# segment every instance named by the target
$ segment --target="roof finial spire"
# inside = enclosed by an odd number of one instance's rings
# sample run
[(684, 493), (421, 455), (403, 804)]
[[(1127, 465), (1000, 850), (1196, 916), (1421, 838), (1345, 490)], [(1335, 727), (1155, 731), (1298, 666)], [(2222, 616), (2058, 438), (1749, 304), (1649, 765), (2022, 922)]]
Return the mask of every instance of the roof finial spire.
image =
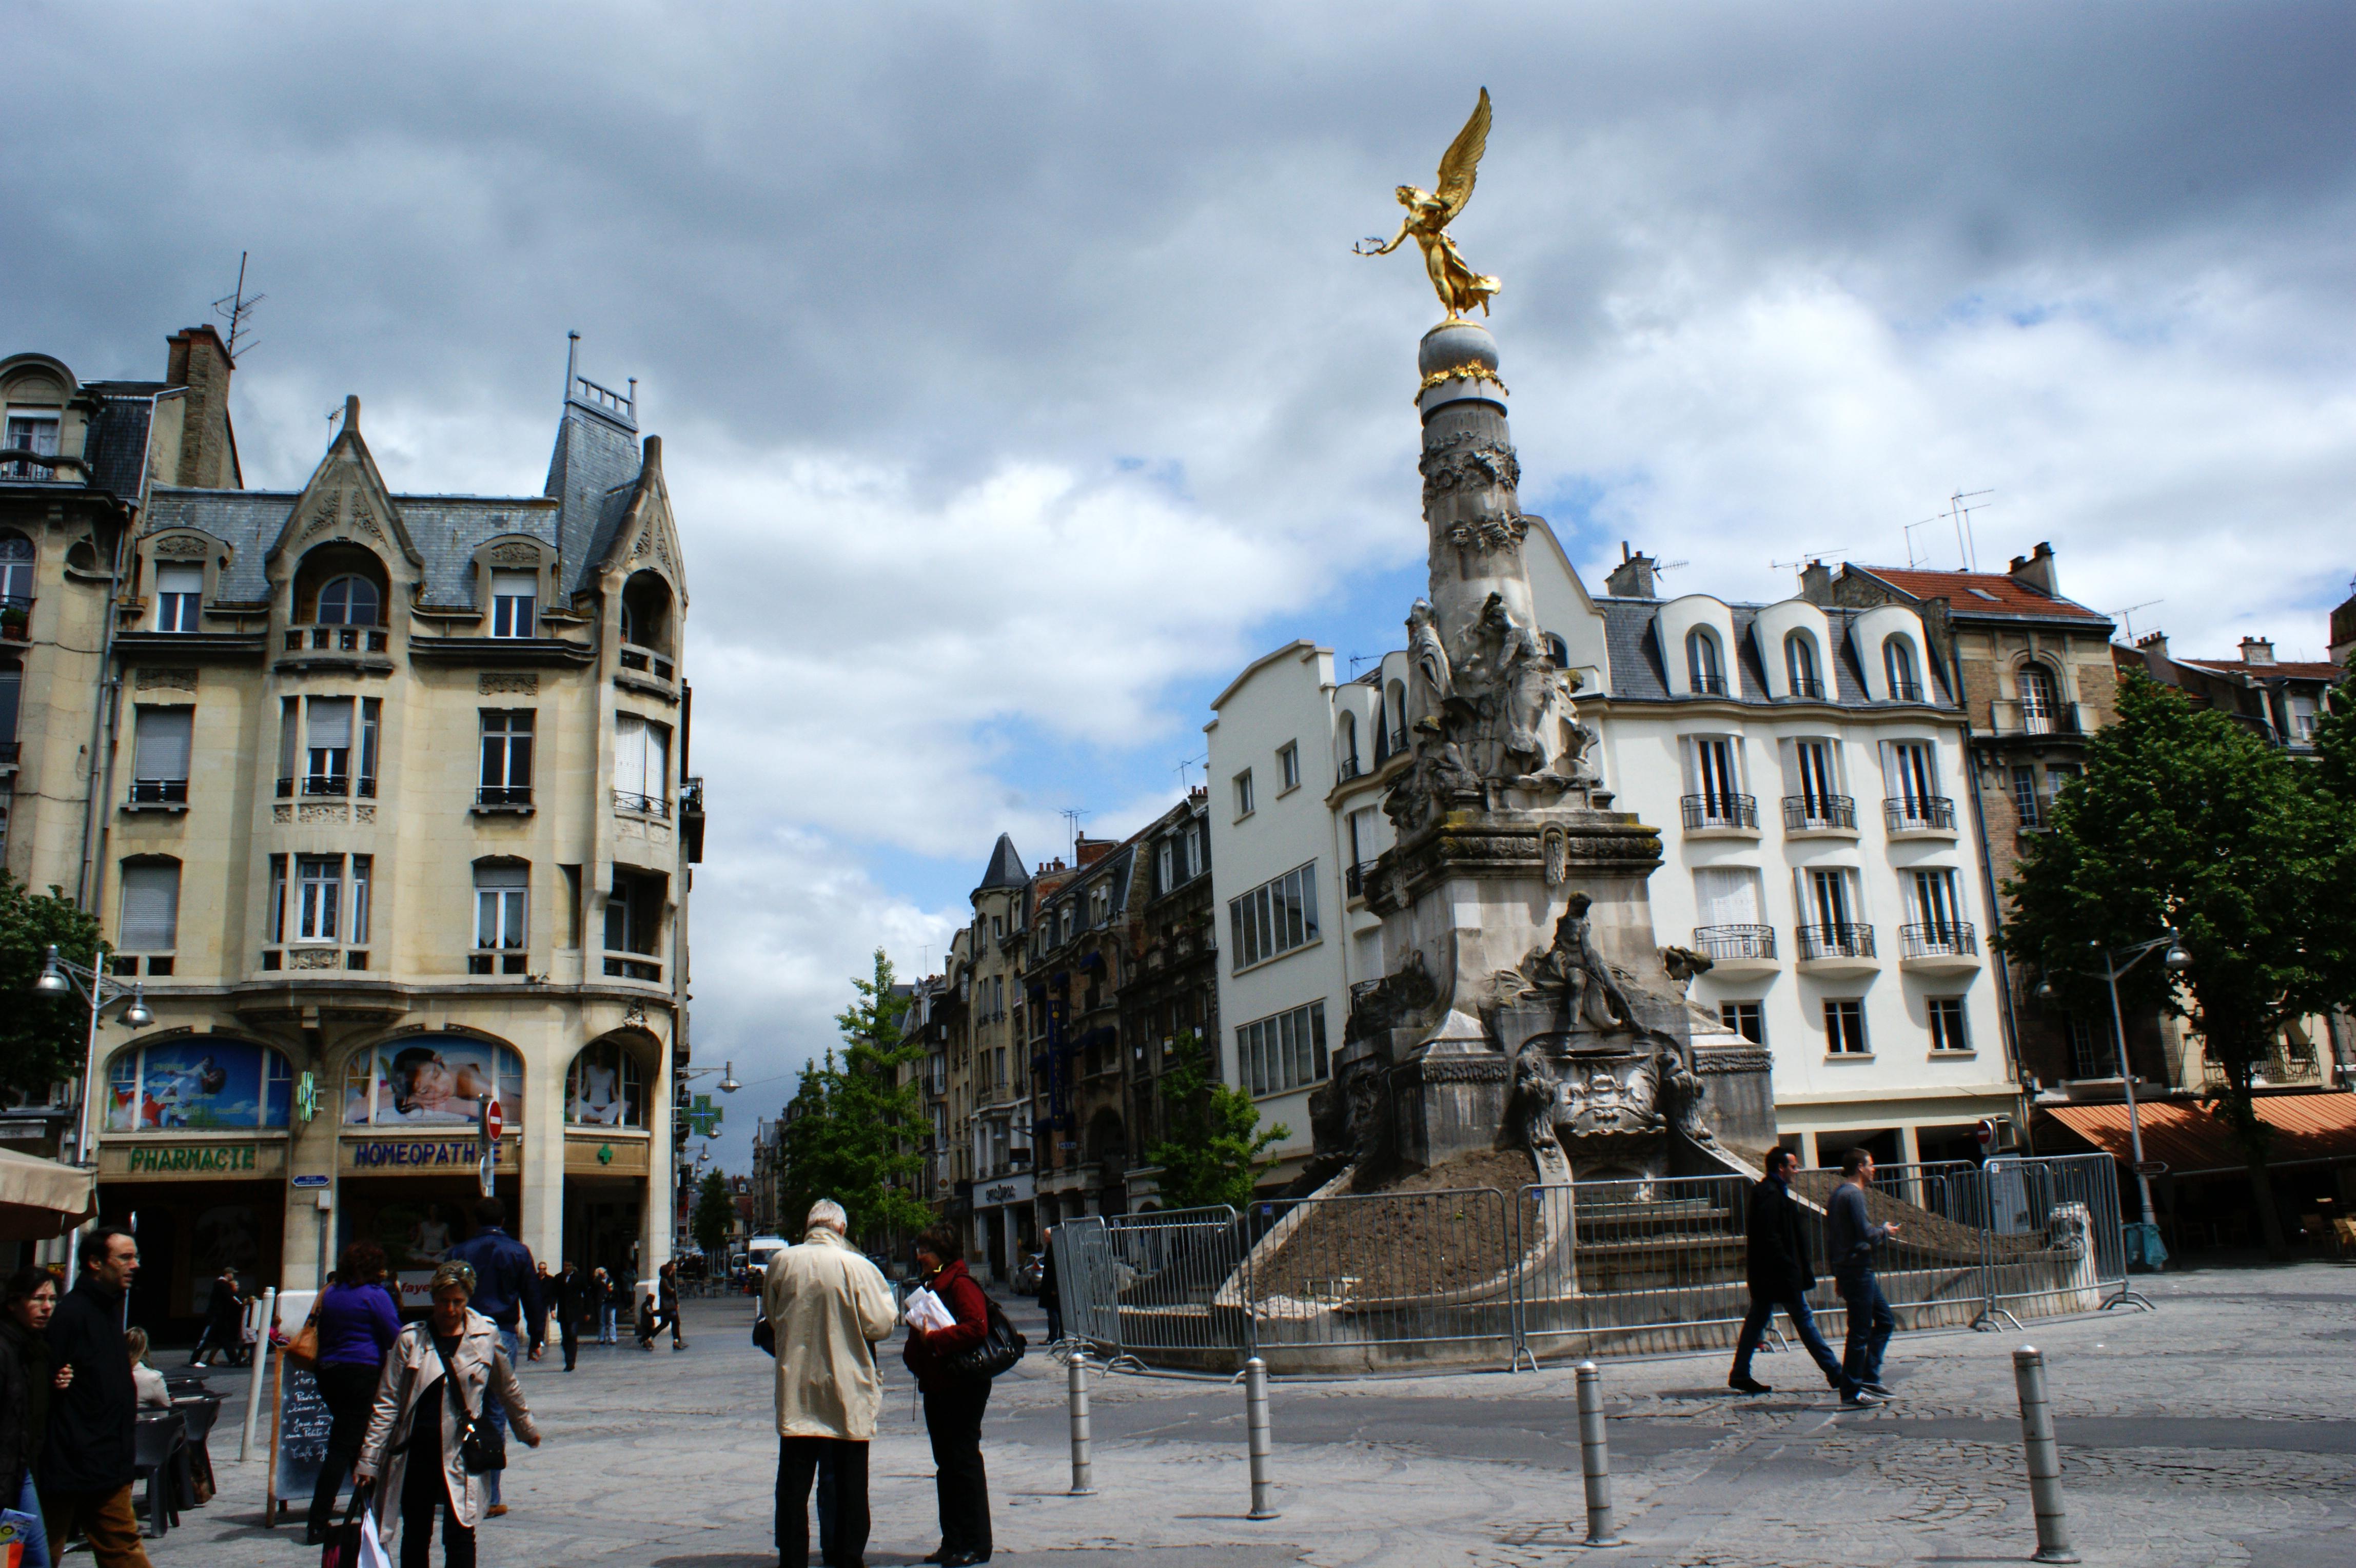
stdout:
[(568, 330), (567, 367), (560, 406), (573, 399), (576, 378), (577, 360), (577, 347), (581, 335), (577, 330)]

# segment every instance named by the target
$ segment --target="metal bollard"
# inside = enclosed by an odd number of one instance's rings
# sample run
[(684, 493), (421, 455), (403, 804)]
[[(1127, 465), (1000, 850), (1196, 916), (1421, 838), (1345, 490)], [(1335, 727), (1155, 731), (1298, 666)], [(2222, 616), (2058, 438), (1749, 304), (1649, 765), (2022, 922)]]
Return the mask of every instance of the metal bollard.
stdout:
[(1067, 1364), (1067, 1380), (1072, 1478), (1069, 1496), (1081, 1497), (1097, 1495), (1092, 1483), (1092, 1436), (1087, 1371), (1088, 1358), (1085, 1350), (1073, 1354)]
[(1246, 1396), (1251, 1504), (1248, 1518), (1258, 1521), (1280, 1517), (1272, 1506), (1272, 1481), (1269, 1475), (1272, 1448), (1272, 1434), (1267, 1388), (1267, 1370), (1264, 1361), (1256, 1355), (1246, 1361), (1244, 1371)]
[(1590, 1548), (1607, 1548), (1624, 1544), (1614, 1530), (1611, 1487), (1610, 1465), (1599, 1369), (1590, 1359), (1577, 1366), (1577, 1401), (1588, 1527), (1587, 1538), (1580, 1544)]
[(2017, 1386), (2038, 1543), (2031, 1561), (2047, 1563), (2075, 1563), (2082, 1561), (2070, 1543), (2061, 1487), (2058, 1447), (2046, 1386), (2045, 1367), (2040, 1350), (2024, 1346), (2014, 1352)]
[(241, 1464), (251, 1458), (257, 1429), (264, 1372), (271, 1356), (270, 1329), (274, 1317), (277, 1289), (273, 1286), (265, 1289), (260, 1315), (260, 1330), (252, 1349), (247, 1402), (239, 1455)]

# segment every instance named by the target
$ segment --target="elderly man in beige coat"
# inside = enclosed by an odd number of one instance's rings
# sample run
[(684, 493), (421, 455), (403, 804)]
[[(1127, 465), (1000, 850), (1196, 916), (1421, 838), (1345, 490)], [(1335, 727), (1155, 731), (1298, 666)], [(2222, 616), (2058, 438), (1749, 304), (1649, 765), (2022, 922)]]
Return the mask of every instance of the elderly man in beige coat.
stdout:
[(764, 1326), (776, 1363), (776, 1410), (780, 1449), (776, 1485), (776, 1534), (780, 1568), (807, 1568), (809, 1558), (808, 1499), (822, 1457), (830, 1460), (832, 1532), (827, 1568), (861, 1568), (869, 1531), (868, 1455), (883, 1398), (873, 1343), (891, 1335), (897, 1320), (894, 1296), (880, 1270), (846, 1242), (846, 1212), (833, 1200), (820, 1199), (809, 1211), (803, 1242), (778, 1252), (767, 1266), (762, 1289)]

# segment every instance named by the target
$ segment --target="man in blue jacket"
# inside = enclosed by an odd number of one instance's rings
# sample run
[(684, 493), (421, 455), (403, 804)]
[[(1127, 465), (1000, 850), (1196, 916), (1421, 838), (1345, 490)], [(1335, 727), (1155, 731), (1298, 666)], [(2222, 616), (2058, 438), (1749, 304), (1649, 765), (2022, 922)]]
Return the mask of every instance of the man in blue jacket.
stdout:
[(1847, 1325), (1843, 1368), (1845, 1378), (1869, 1394), (1888, 1398), (1890, 1391), (1881, 1383), (1882, 1359), (1897, 1321), (1879, 1284), (1874, 1269), (1874, 1251), (1900, 1230), (1896, 1222), (1877, 1225), (1870, 1221), (1865, 1197), (1876, 1171), (1871, 1153), (1859, 1148), (1850, 1150), (1842, 1162), (1843, 1182), (1836, 1187), (1827, 1205), (1827, 1253), (1834, 1270), (1836, 1285), (1847, 1307)]
[[(519, 1322), (529, 1336), (529, 1359), (538, 1361), (544, 1347), (546, 1313), (541, 1295), (534, 1260), (528, 1247), (505, 1232), (505, 1207), (498, 1197), (484, 1197), (475, 1206), (476, 1234), (449, 1249), (444, 1260), (466, 1262), (475, 1270), (477, 1283), (469, 1305), (497, 1325), (502, 1347), (511, 1367), (519, 1362)], [(507, 1510), (501, 1498), (500, 1471), (485, 1475), (488, 1502), (486, 1517), (503, 1517)], [(504, 1439), (508, 1423), (503, 1403), (487, 1392), (485, 1414)]]

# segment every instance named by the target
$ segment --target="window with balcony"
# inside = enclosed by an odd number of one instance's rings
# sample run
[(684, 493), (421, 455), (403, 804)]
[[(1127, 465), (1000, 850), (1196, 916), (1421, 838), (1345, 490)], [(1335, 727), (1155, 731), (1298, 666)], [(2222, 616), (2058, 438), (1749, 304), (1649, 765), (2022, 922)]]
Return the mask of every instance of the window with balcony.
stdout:
[(1784, 641), (1786, 667), (1791, 694), (1795, 697), (1821, 700), (1825, 695), (1825, 686), (1819, 672), (1816, 646), (1814, 638), (1805, 631), (1795, 630), (1786, 635)]
[(1687, 830), (1754, 829), (1758, 826), (1755, 798), (1742, 792), (1738, 746), (1734, 738), (1723, 736), (1686, 736), (1682, 745), (1687, 791), (1681, 804), (1684, 824)]
[(177, 919), (181, 868), (179, 861), (160, 856), (126, 859), (121, 866), (121, 897), (117, 947), (120, 951), (134, 954), (171, 953), (177, 946)]
[(1316, 882), (1313, 860), (1230, 901), (1235, 970), (1238, 972), (1319, 940)]
[(536, 634), (536, 601), (538, 575), (533, 572), (492, 571), (491, 575), (492, 618), (491, 636), (505, 639), (530, 638)]
[(1924, 700), (1924, 692), (1918, 672), (1912, 650), (1907, 639), (1894, 635), (1885, 638), (1883, 648), (1885, 670), (1890, 701), (1921, 702)]
[(1763, 920), (1759, 873), (1751, 868), (1740, 866), (1698, 867), (1694, 874), (1698, 924), (1693, 932), (1696, 950), (1714, 960), (1774, 959), (1774, 932)]
[(1837, 744), (1828, 739), (1803, 739), (1788, 743), (1788, 776), (1794, 792), (1784, 800), (1785, 824), (1788, 831), (1853, 830), (1856, 826), (1854, 799), (1842, 791)]
[[(1345, 712), (1340, 715), (1336, 728), (1337, 781), (1344, 781), (1356, 777), (1363, 771), (1358, 746), (1357, 721), (1355, 714)], [(1297, 766), (1297, 749), (1294, 759)]]
[(204, 577), (202, 567), (178, 566), (160, 566), (156, 568), (155, 630), (168, 633), (193, 633), (198, 631)]
[(1908, 876), (1908, 900), (1912, 919), (1907, 937), (1909, 945), (1929, 952), (1971, 951), (1972, 927), (1962, 918), (1959, 890), (1955, 872), (1950, 868), (1916, 869)]
[(1318, 1001), (1237, 1027), (1237, 1058), (1240, 1071), (1255, 1096), (1281, 1093), (1326, 1079), (1329, 1061), (1323, 1002)]
[(1871, 958), (1876, 955), (1872, 927), (1862, 922), (1852, 870), (1843, 867), (1812, 867), (1798, 872), (1798, 902), (1802, 923), (1797, 929), (1799, 958), (1804, 961), (1845, 958)]
[(2049, 665), (2033, 660), (2021, 666), (2017, 674), (2019, 711), (2022, 731), (2031, 734), (2052, 733), (2062, 728), (2062, 706), (2059, 683)]
[(305, 703), (306, 762), (302, 792), (307, 796), (345, 796), (350, 793), (355, 700), (349, 697), (311, 697)]
[(1886, 788), (1885, 820), (1890, 832), (1952, 831), (1956, 824), (1953, 802), (1940, 792), (1935, 745), (1926, 741), (1883, 742), (1882, 752)]
[(669, 816), (668, 766), (669, 734), (668, 727), (630, 714), (617, 714), (615, 745), (615, 770), (613, 796), (616, 808), (661, 817)]
[(1690, 691), (1697, 694), (1725, 695), (1729, 690), (1717, 639), (1708, 629), (1697, 628), (1689, 632), (1686, 639), (1686, 654)]
[(1926, 998), (1926, 1005), (1933, 1051), (1945, 1053), (1969, 1053), (1972, 1048), (1965, 1015), (1965, 999), (1961, 997), (1943, 996)]
[(484, 807), (527, 807), (532, 803), (532, 763), (536, 715), (534, 710), (482, 710), (480, 714), (480, 768), (477, 805)]
[[(7, 416), (4, 446), (9, 450), (31, 454), (37, 457), (53, 457), (59, 454), (61, 419), (58, 412), (12, 410)], [(55, 468), (26, 458), (14, 458), (0, 467), (0, 478), (40, 480), (55, 478)]]
[(295, 929), (293, 940), (298, 943), (333, 944), (339, 940), (342, 926), (343, 855), (310, 856), (295, 857)]
[(138, 706), (134, 717), (133, 779), (129, 800), (135, 805), (185, 805), (188, 800), (193, 716), (193, 706)]
[(1866, 1033), (1861, 999), (1827, 999), (1822, 1004), (1828, 1054), (1836, 1056), (1866, 1056), (1871, 1054)]

